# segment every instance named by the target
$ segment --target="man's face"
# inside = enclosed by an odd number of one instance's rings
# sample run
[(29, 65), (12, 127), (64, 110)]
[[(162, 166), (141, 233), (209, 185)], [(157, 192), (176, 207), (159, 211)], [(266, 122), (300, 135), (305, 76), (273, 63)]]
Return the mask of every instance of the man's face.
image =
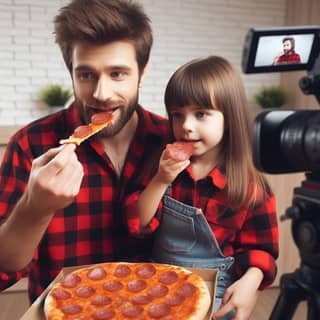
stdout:
[(283, 42), (283, 46), (284, 54), (288, 54), (292, 49), (292, 44), (290, 40), (287, 40)]
[(75, 43), (73, 48), (72, 63), (72, 73), (74, 92), (77, 103), (80, 109), (81, 114), (85, 122), (89, 123), (92, 115), (99, 112), (108, 112), (112, 113), (113, 119), (111, 124), (101, 132), (101, 136), (108, 137), (113, 136), (121, 130), (131, 117), (137, 107), (138, 99), (138, 89), (140, 80), (134, 45), (128, 41), (116, 41), (108, 44), (99, 45), (82, 42)]

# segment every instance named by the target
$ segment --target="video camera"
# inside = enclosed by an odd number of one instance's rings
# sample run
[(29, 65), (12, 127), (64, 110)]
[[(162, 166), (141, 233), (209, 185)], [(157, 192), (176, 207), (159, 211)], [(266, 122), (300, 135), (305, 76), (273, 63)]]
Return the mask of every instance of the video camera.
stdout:
[[(257, 168), (268, 173), (283, 173), (320, 170), (320, 111), (310, 110), (281, 110), (277, 111), (270, 111), (261, 113), (256, 120), (254, 134), (254, 160)], [(306, 70), (308, 75), (300, 79), (299, 84), (302, 91), (306, 94), (314, 94), (320, 104), (320, 26), (305, 26), (301, 27), (294, 27), (262, 29), (250, 29), (246, 36), (242, 60), (242, 68), (244, 73), (258, 73)], [(301, 56), (301, 63), (282, 63), (277, 65), (273, 64), (274, 59), (282, 45), (282, 41), (287, 38), (295, 38), (295, 51)]]
[[(292, 219), (292, 234), (299, 251), (301, 260), (300, 267), (292, 273), (282, 275), (280, 282), (280, 294), (270, 317), (273, 320), (282, 320), (291, 319), (299, 302), (307, 300), (308, 310), (307, 320), (313, 320), (320, 319), (320, 110), (272, 110), (263, 112), (256, 117), (253, 130), (253, 159), (256, 167), (262, 171), (275, 174), (299, 172), (305, 172), (306, 177), (301, 186), (294, 189), (292, 205), (280, 219)], [(307, 75), (299, 80), (299, 86), (304, 94), (314, 94), (320, 105), (320, 26), (297, 26), (298, 27), (262, 28), (253, 28), (249, 30), (246, 36), (242, 59), (242, 69), (244, 73), (257, 73), (280, 72), (306, 70)], [(294, 50), (290, 53), (286, 51), (285, 42), (290, 42)]]

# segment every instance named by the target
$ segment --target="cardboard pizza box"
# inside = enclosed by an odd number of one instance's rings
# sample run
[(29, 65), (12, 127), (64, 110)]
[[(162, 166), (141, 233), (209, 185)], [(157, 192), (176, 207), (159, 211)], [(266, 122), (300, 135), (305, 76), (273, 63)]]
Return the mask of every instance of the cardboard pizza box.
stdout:
[[(43, 309), (44, 301), (46, 296), (50, 290), (53, 285), (63, 279), (64, 276), (73, 271), (84, 267), (88, 267), (88, 265), (83, 266), (69, 267), (63, 268), (57, 276), (51, 283), (43, 292), (34, 302), (20, 319), (21, 320), (46, 320)], [(211, 306), (208, 312), (208, 314), (205, 320), (211, 320), (213, 311), (214, 303), (214, 299), (216, 287), (217, 271), (216, 269), (206, 269), (186, 268), (202, 277), (205, 281), (208, 287), (211, 297)], [(94, 265), (99, 265), (98, 263)]]

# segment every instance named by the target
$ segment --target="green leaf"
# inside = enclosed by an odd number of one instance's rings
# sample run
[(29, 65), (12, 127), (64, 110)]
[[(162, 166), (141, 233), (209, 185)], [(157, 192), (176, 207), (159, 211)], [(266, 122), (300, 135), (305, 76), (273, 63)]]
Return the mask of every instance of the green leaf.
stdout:
[(72, 95), (72, 91), (68, 89), (64, 89), (61, 85), (57, 84), (52, 84), (47, 86), (42, 89), (39, 96), (40, 100), (47, 104), (49, 106), (63, 106), (68, 100)]
[(263, 108), (279, 108), (283, 105), (284, 105), (287, 99), (286, 93), (285, 92), (283, 88), (279, 86), (272, 86), (268, 87), (265, 87), (260, 90), (254, 97), (255, 101)]

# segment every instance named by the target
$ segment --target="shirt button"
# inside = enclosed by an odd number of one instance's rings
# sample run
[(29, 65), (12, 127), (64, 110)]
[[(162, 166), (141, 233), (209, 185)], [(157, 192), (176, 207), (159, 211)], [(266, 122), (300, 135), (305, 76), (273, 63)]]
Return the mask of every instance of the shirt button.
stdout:
[(221, 264), (220, 268), (218, 269), (223, 270), (227, 269), (226, 268), (226, 265), (225, 264)]

